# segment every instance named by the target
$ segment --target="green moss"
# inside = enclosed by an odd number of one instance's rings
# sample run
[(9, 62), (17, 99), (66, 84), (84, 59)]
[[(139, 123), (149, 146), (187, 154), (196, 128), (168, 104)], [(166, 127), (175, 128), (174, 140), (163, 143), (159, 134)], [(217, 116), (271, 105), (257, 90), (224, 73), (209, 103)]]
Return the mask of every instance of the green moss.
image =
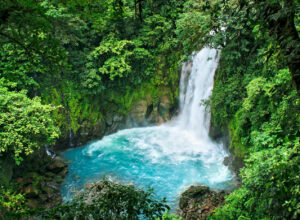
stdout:
[(81, 90), (77, 89), (71, 82), (66, 81), (58, 88), (54, 88), (45, 90), (43, 97), (43, 101), (46, 103), (51, 103), (57, 106), (61, 107), (53, 113), (53, 117), (56, 123), (60, 128), (64, 137), (69, 133), (70, 128), (75, 134), (77, 132), (84, 120), (92, 127), (100, 120), (103, 120), (103, 116), (100, 108), (101, 106), (97, 99), (92, 98), (82, 94)]
[(90, 95), (82, 91), (75, 82), (69, 80), (65, 80), (54, 87), (48, 87), (43, 89), (42, 95), (42, 99), (45, 104), (52, 104), (56, 106), (61, 106), (57, 110), (53, 112), (53, 117), (56, 123), (60, 128), (62, 133), (62, 137), (66, 137), (71, 129), (74, 134), (76, 134), (83, 123), (88, 127), (93, 127), (100, 121), (104, 121), (104, 117), (112, 112), (122, 115), (127, 115), (132, 108), (133, 104), (142, 100), (146, 100), (149, 105), (151, 104), (157, 106), (162, 96), (167, 96), (171, 98), (171, 105), (174, 105), (177, 101), (179, 93), (179, 75), (178, 71), (181, 52), (179, 51), (169, 56), (160, 55), (155, 58), (155, 63), (156, 63), (153, 74), (149, 80), (146, 80), (138, 86), (133, 86), (129, 85), (116, 88), (107, 88), (99, 95)]
[(247, 153), (248, 153), (248, 149), (246, 145), (243, 143), (242, 138), (240, 135), (240, 130), (239, 123), (241, 119), (239, 118), (239, 114), (237, 113), (234, 118), (230, 121), (229, 126), (229, 133), (231, 141), (230, 144), (230, 148), (233, 149), (234, 154), (240, 158), (244, 158)]

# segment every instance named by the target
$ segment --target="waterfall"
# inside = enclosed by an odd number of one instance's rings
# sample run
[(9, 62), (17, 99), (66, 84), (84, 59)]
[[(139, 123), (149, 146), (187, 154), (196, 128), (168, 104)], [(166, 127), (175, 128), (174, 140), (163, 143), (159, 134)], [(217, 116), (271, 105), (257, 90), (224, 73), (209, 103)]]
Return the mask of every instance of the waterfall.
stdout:
[(114, 180), (124, 182), (132, 182), (139, 187), (153, 186), (156, 193), (162, 197), (166, 197), (172, 205), (176, 204), (176, 196), (191, 184), (203, 184), (214, 188), (225, 189), (229, 188), (234, 177), (223, 163), (224, 157), (228, 155), (222, 144), (213, 142), (208, 135), (210, 119), (209, 109), (202, 104), (203, 100), (209, 99), (213, 86), (214, 74), (218, 64), (220, 51), (213, 49), (205, 48), (194, 54), (191, 62), (183, 63), (180, 85), (180, 92), (179, 96), (180, 108), (179, 114), (173, 121), (157, 126), (126, 129), (105, 137), (101, 140), (93, 142), (85, 146), (65, 152), (63, 156), (73, 162), (69, 166), (69, 172), (62, 190), (65, 199), (71, 196), (70, 188), (79, 188), (87, 182), (99, 179), (103, 174)]
[(209, 110), (202, 102), (210, 97), (213, 86), (213, 80), (215, 71), (218, 65), (219, 57), (219, 51), (215, 49), (203, 48), (202, 50), (193, 56), (192, 63), (186, 63), (182, 66), (182, 70), (180, 86), (180, 113), (177, 119), (177, 123), (181, 128), (190, 130), (197, 131), (199, 137), (204, 138), (208, 138), (208, 134), (210, 121), (210, 115), (208, 111)]

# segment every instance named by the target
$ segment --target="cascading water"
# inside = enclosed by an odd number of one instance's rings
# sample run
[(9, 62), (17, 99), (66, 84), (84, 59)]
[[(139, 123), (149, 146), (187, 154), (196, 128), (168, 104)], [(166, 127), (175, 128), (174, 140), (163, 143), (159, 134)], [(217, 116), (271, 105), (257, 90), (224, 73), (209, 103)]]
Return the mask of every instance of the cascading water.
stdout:
[(210, 115), (205, 105), (201, 102), (208, 99), (210, 97), (213, 86), (213, 82), (214, 74), (218, 64), (219, 56), (219, 51), (214, 49), (204, 48), (193, 57), (192, 67), (190, 63), (185, 63), (182, 68), (182, 74), (180, 86), (180, 114), (176, 121), (177, 125), (183, 129), (192, 131), (196, 132), (199, 139), (209, 139), (208, 135), (210, 119)]
[(180, 112), (177, 118), (160, 126), (126, 129), (105, 137), (101, 141), (96, 141), (85, 146), (67, 151), (62, 156), (71, 161), (66, 179), (66, 184), (61, 187), (65, 199), (71, 198), (73, 192), (81, 189), (85, 183), (98, 180), (104, 175), (114, 180), (127, 183), (132, 182), (139, 187), (153, 187), (157, 195), (161, 197), (166, 197), (170, 204), (174, 205), (180, 192), (191, 184), (202, 184), (221, 189), (230, 188), (230, 182), (234, 177), (223, 163), (223, 159), (227, 154), (222, 145), (211, 140), (208, 135), (210, 119), (210, 115), (202, 101), (208, 99), (212, 91), (214, 73), (217, 67), (219, 56), (219, 50), (205, 48), (193, 56), (192, 63), (185, 63), (182, 68), (180, 87)]

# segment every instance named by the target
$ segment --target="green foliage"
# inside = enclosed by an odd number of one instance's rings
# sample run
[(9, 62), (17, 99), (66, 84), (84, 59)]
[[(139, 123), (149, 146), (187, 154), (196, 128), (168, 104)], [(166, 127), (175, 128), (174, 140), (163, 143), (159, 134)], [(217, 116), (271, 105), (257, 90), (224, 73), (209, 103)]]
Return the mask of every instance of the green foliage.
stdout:
[(88, 123), (90, 127), (94, 127), (97, 122), (102, 120), (103, 118), (101, 111), (103, 103), (99, 102), (93, 102), (90, 98), (85, 96), (76, 89), (73, 84), (66, 82), (62, 88), (48, 88), (42, 96), (44, 103), (48, 104), (52, 103), (56, 106), (66, 106), (63, 108), (57, 108), (53, 111), (52, 116), (55, 123), (61, 128), (63, 136), (69, 135), (70, 128), (74, 134), (75, 134), (83, 123)]
[[(169, 212), (165, 212), (167, 213), (164, 213), (161, 219), (164, 220), (182, 220), (182, 218), (176, 215), (172, 214), (169, 213)], [(159, 220), (159, 218), (155, 219), (158, 220)]]
[(264, 150), (251, 154), (250, 158), (246, 160), (246, 166), (242, 171), (241, 175), (243, 179), (243, 186), (227, 197), (225, 206), (218, 209), (212, 219), (292, 219), (296, 219), (299, 214), (300, 201), (299, 174), (299, 138), (292, 148), (280, 147), (269, 150)]
[(8, 155), (12, 156), (18, 165), (22, 161), (24, 156), (31, 154), (37, 149), (46, 144), (54, 144), (59, 135), (59, 129), (55, 126), (50, 114), (56, 108), (49, 105), (42, 105), (40, 98), (29, 99), (26, 95), (26, 91), (18, 92), (10, 92), (6, 87), (0, 87), (0, 135), (1, 141), (0, 148), (1, 156)]
[(140, 97), (139, 92), (144, 86), (152, 94), (156, 94), (165, 87), (170, 87), (172, 98), (176, 98), (178, 91), (178, 62), (181, 54), (175, 32), (175, 21), (182, 10), (184, 1), (177, 1), (171, 0), (154, 2), (144, 1), (141, 6), (142, 24), (137, 12), (135, 1), (120, 1), (116, 0), (106, 1), (99, 0), (90, 2), (84, 1), (34, 1), (15, 1), (6, 0), (0, 7), (1, 14), (0, 49), (0, 76), (4, 78), (3, 83), (12, 90), (19, 91), (26, 88), (28, 97), (41, 96), (42, 102), (48, 104), (60, 105), (63, 107), (53, 111), (53, 118), (62, 131), (62, 137), (66, 137), (71, 129), (75, 135), (83, 123), (91, 127), (102, 119), (102, 115), (114, 109), (125, 114), (131, 106), (131, 101)]
[(241, 79), (238, 75), (234, 75), (225, 80), (221, 79), (220, 73), (222, 66), (222, 64), (217, 73), (214, 88), (212, 94), (210, 103), (212, 111), (213, 117), (212, 116), (213, 123), (218, 125), (222, 127), (226, 126), (232, 118), (234, 114), (241, 106), (241, 99), (243, 96), (243, 88), (241, 85)]
[[(299, 101), (297, 93), (295, 90), (290, 91), (289, 87), (291, 84), (291, 75), (287, 69), (281, 69), (274, 77), (269, 80), (265, 78), (261, 77), (254, 78), (246, 87), (247, 92), (247, 96), (243, 101), (242, 105), (231, 122), (232, 138), (233, 142), (236, 140), (244, 146), (252, 146), (256, 147), (252, 151), (275, 147), (282, 144), (288, 140), (294, 140), (297, 136), (300, 125), (298, 112), (299, 112)], [(241, 146), (233, 146), (234, 148), (241, 149)]]
[[(133, 53), (125, 49), (133, 43), (127, 40), (123, 40), (119, 41), (111, 35), (106, 39), (102, 41), (99, 47), (96, 47), (88, 57), (88, 59), (92, 61), (94, 60), (100, 62), (100, 64), (96, 63), (96, 66), (101, 66), (96, 70), (92, 69), (91, 71), (97, 72), (98, 70), (102, 74), (107, 74), (112, 81), (116, 76), (121, 77), (127, 74), (131, 68), (128, 62), (128, 57)], [(88, 68), (93, 63), (88, 63), (87, 66)]]
[[(242, 172), (243, 186), (228, 197), (225, 205), (216, 212), (213, 218), (244, 219), (283, 219), (296, 218), (299, 207), (299, 171), (297, 165), (299, 154), (299, 64), (299, 1), (281, 0), (277, 1), (193, 0), (139, 1), (127, 0), (65, 1), (33, 0), (21, 1), (4, 0), (0, 6), (0, 76), (1, 80), (0, 93), (0, 157), (12, 157), (19, 164), (25, 156), (30, 154), (44, 144), (54, 144), (59, 135), (58, 125), (64, 138), (72, 131), (75, 135), (82, 126), (92, 127), (103, 120), (103, 116), (113, 112), (127, 115), (133, 103), (142, 99), (157, 103), (160, 96), (169, 94), (174, 104), (178, 94), (178, 71), (183, 52), (186, 56), (205, 45), (223, 49), (210, 103), (214, 124), (224, 129), (229, 129), (232, 150), (238, 156), (246, 159), (246, 166)], [(99, 205), (113, 211), (115, 215), (122, 218), (137, 211), (129, 204), (138, 198), (144, 201), (137, 206), (147, 214), (153, 213), (161, 217), (163, 211), (159, 207), (159, 201), (151, 210), (146, 201), (150, 195), (135, 189), (111, 184), (112, 195), (120, 199), (107, 204), (101, 199), (97, 203), (89, 204), (77, 200), (50, 211), (46, 216), (58, 218), (65, 213), (68, 219), (73, 215), (82, 216), (82, 211), (94, 215), (108, 215)], [(23, 199), (17, 195), (4, 189), (0, 201), (17, 201), (5, 206), (13, 211), (16, 204)], [(120, 190), (127, 199), (124, 204), (115, 190)], [(123, 207), (126, 212), (115, 212), (117, 207)], [(168, 219), (177, 219), (166, 213), (163, 218)]]
[(24, 49), (17, 49), (14, 45), (9, 43), (10, 44), (3, 44), (0, 50), (1, 55), (0, 66), (0, 77), (5, 79), (3, 83), (7, 84), (5, 85), (17, 89), (36, 89), (38, 86), (37, 82), (34, 79), (34, 73), (40, 73), (45, 71), (38, 61), (36, 56), (33, 61), (29, 61)]
[[(225, 205), (217, 210), (211, 219), (297, 219), (299, 215), (299, 156), (299, 132), (300, 128), (299, 117), (300, 108), (297, 73), (293, 66), (299, 63), (297, 46), (290, 48), (286, 39), (296, 45), (299, 40), (298, 33), (296, 37), (291, 22), (295, 17), (295, 8), (299, 7), (299, 3), (295, 1), (226, 1), (215, 1), (211, 5), (219, 4), (220, 11), (215, 13), (210, 4), (196, 10), (203, 14), (210, 12), (212, 17), (218, 17), (217, 23), (224, 27), (223, 31), (215, 29), (215, 35), (202, 38), (197, 43), (205, 42), (222, 49), (220, 64), (216, 74), (214, 89), (210, 100), (213, 123), (224, 129), (229, 129), (232, 152), (245, 160), (245, 168), (241, 170), (242, 186), (227, 197)], [(200, 1), (208, 3), (212, 1)]]
[(26, 211), (25, 199), (23, 195), (19, 193), (13, 192), (15, 191), (10, 188), (6, 189), (5, 188), (1, 186), (0, 189), (0, 216), (3, 220), (4, 219), (7, 217), (7, 213), (12, 212), (10, 213), (14, 213), (18, 215), (23, 215), (27, 210)]
[(59, 70), (65, 66), (65, 51), (60, 45), (56, 38), (53, 38), (51, 18), (53, 20), (62, 17), (61, 12), (55, 14), (53, 8), (48, 1), (38, 1), (33, 0), (25, 1), (16, 1), (4, 0), (0, 7), (1, 15), (1, 28), (0, 35), (1, 49), (0, 74), (6, 78), (6, 80), (11, 80), (19, 84), (16, 86), (28, 89), (31, 95), (32, 84), (36, 87), (37, 79), (40, 75), (50, 71), (54, 74), (58, 74)]
[(214, 22), (214, 18), (210, 15), (214, 15), (213, 13), (209, 13), (202, 8), (209, 7), (214, 8), (216, 5), (213, 0), (209, 5), (204, 1), (200, 0), (192, 0), (185, 3), (184, 13), (182, 13), (177, 21), (177, 28), (176, 32), (180, 41), (183, 46), (185, 54), (189, 55), (192, 51), (198, 50), (202, 48), (205, 42), (204, 38), (208, 35), (213, 28)]
[[(141, 84), (142, 80), (146, 78), (149, 73), (147, 69), (149, 65), (146, 64), (144, 60), (150, 58), (150, 54), (146, 49), (138, 47), (138, 42), (135, 42), (127, 40), (118, 40), (111, 34), (102, 41), (99, 46), (94, 49), (87, 57), (89, 61), (86, 65), (86, 74), (84, 78), (83, 86), (88, 89), (93, 91), (90, 93), (96, 94), (102, 91), (106, 88), (113, 84), (113, 79), (118, 78), (121, 83), (126, 85), (130, 82), (134, 85)], [(127, 81), (121, 82), (121, 78)], [(140, 72), (136, 72), (139, 70)]]
[(159, 200), (155, 198), (152, 190), (145, 191), (137, 189), (131, 185), (124, 185), (115, 183), (107, 180), (104, 180), (91, 186), (86, 191), (78, 195), (76, 199), (58, 206), (51, 210), (45, 210), (40, 214), (43, 219), (121, 219), (156, 219), (156, 217), (162, 217), (163, 213), (170, 208), (165, 204), (165, 200)]
[[(241, 80), (248, 83), (245, 89), (247, 94), (245, 98), (239, 100), (240, 104), (238, 108), (232, 107), (228, 104), (226, 100), (222, 101), (218, 96), (219, 92), (217, 89), (212, 97), (212, 104), (215, 100), (217, 104), (212, 108), (213, 112), (217, 112), (216, 105), (223, 112), (227, 111), (231, 113), (230, 117), (226, 116), (229, 120), (229, 126), (231, 138), (231, 146), (235, 154), (240, 157), (248, 157), (245, 168), (241, 171), (242, 187), (231, 194), (226, 200), (226, 205), (217, 210), (211, 219), (296, 219), (299, 214), (299, 164), (299, 130), (300, 126), (299, 121), (299, 97), (296, 90), (292, 89), (292, 79), (289, 70), (285, 69), (276, 70), (276, 63), (272, 63), (262, 72), (262, 76), (251, 76), (252, 80), (249, 81), (250, 75), (246, 74), (235, 81), (237, 83)], [(227, 81), (225, 81), (225, 88), (229, 89), (222, 91), (224, 97), (228, 96), (232, 93), (236, 92), (236, 87), (229, 87), (231, 84), (226, 85)], [(223, 117), (220, 113), (212, 114), (219, 118)], [(271, 73), (268, 68), (272, 69), (273, 77), (266, 77)], [(226, 103), (222, 108), (224, 102)]]

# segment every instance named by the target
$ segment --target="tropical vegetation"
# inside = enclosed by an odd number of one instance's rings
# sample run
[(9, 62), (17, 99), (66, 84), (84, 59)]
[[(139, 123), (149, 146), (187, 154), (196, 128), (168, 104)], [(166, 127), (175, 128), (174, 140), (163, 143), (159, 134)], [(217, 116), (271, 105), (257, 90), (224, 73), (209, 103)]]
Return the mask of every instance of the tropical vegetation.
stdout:
[[(141, 213), (150, 219), (162, 216), (167, 207), (164, 202), (155, 200), (150, 193), (128, 186), (117, 185), (107, 182), (111, 193), (119, 192), (129, 200), (109, 202), (104, 198), (98, 198), (90, 204), (77, 200), (58, 206), (51, 210), (35, 211), (28, 209), (25, 196), (11, 180), (13, 174), (9, 170), (18, 170), (30, 155), (39, 154), (39, 149), (47, 145), (54, 145), (59, 138), (67, 137), (69, 133), (76, 134), (84, 121), (91, 127), (98, 121), (106, 117), (110, 111), (126, 115), (130, 110), (133, 100), (144, 99), (144, 90), (150, 91), (152, 100), (167, 89), (175, 100), (178, 96), (178, 70), (183, 60), (189, 59), (189, 55), (205, 46), (221, 49), (221, 59), (215, 78), (213, 93), (209, 101), (212, 115), (212, 123), (230, 136), (230, 150), (246, 164), (240, 171), (242, 185), (227, 197), (225, 205), (216, 209), (210, 219), (298, 219), (300, 214), (300, 153), (299, 135), (300, 127), (300, 69), (300, 4), (299, 0), (131, 0), (97, 0), (93, 1), (77, 0), (2, 0), (0, 7), (0, 182), (0, 218), (36, 215), (45, 218), (70, 218), (90, 215), (95, 219), (106, 218), (109, 213), (117, 219), (123, 218), (138, 219)], [(162, 219), (176, 218), (168, 213)]]

